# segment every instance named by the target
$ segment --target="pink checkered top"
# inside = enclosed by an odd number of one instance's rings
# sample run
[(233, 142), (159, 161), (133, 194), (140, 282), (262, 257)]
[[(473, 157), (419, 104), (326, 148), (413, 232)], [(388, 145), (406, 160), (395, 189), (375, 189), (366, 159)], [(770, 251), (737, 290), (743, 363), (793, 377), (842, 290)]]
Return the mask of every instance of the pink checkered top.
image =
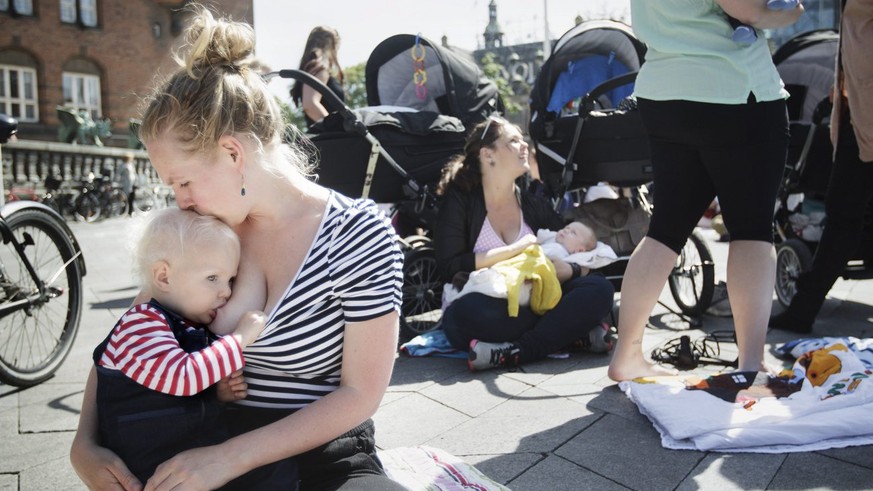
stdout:
[[(481, 229), (473, 250), (474, 253), (484, 252), (497, 247), (501, 247), (507, 245), (499, 235), (494, 230), (486, 216), (485, 220)], [(523, 221), (523, 217), (520, 213), (520, 227), (518, 236), (512, 242), (516, 241), (527, 234), (533, 234), (532, 229)]]

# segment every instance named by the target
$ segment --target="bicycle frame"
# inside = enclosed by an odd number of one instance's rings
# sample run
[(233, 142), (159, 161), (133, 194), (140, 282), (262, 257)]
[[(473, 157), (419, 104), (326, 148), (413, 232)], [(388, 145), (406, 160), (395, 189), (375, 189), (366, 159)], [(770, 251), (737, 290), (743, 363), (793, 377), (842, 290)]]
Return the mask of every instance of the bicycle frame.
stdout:
[[(4, 244), (8, 243), (10, 239), (14, 240), (5, 220), (8, 216), (17, 211), (26, 208), (36, 208), (49, 214), (56, 219), (72, 243), (77, 254), (76, 259), (83, 277), (86, 275), (86, 268), (85, 263), (80, 246), (72, 231), (67, 224), (64, 218), (54, 209), (39, 202), (23, 201), (8, 202), (0, 208), (0, 221), (2, 221), (2, 225), (0, 225), (0, 232), (2, 232), (2, 239)], [(21, 244), (17, 244), (16, 250), (20, 256), (23, 252), (17, 248)], [(32, 276), (33, 271), (29, 270)]]

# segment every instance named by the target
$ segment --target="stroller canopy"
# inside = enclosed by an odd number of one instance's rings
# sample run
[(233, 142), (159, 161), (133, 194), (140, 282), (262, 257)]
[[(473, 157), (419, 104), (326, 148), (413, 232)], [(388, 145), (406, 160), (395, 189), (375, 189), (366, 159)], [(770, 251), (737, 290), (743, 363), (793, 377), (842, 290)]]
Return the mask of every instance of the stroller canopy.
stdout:
[(835, 58), (838, 48), (839, 34), (832, 30), (818, 30), (803, 33), (790, 39), (775, 52), (773, 59), (779, 73), (791, 96), (788, 101), (790, 120), (808, 123), (812, 122), (814, 112), (817, 106), (829, 97), (829, 92), (834, 83)]
[[(408, 34), (398, 34), (383, 41), (374, 49), (367, 62), (365, 74), (368, 105), (373, 106), (400, 106), (457, 117), (467, 127), (474, 125), (496, 111), (502, 111), (503, 107), (495, 83), (485, 77), (479, 67), (455, 53), (422, 37)], [(427, 90), (416, 89), (416, 79), (421, 83), (421, 78), (414, 78), (416, 58), (423, 57), (425, 74), (423, 87)], [(417, 39), (421, 46), (416, 46)]]
[[(557, 41), (552, 54), (542, 66), (531, 91), (531, 133), (535, 131), (536, 121), (551, 113), (550, 119), (557, 117), (568, 103), (585, 95), (602, 82), (626, 73), (638, 71), (643, 61), (646, 49), (644, 44), (636, 38), (628, 26), (618, 22), (606, 20), (596, 20), (581, 23), (567, 32)], [(614, 89), (599, 99), (599, 104), (605, 108), (616, 107), (621, 100), (632, 92), (632, 84)]]

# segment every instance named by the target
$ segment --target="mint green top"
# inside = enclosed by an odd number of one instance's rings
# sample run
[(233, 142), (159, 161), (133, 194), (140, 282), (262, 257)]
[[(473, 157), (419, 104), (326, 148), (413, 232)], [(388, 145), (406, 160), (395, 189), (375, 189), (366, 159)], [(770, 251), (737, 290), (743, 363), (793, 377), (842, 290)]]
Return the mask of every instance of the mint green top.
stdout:
[(633, 32), (649, 47), (637, 79), (634, 92), (637, 97), (654, 100), (681, 100), (725, 104), (744, 104), (752, 92), (758, 101), (770, 101), (787, 98), (788, 94), (773, 63), (769, 48), (763, 33), (759, 29), (757, 41), (750, 45), (737, 43), (731, 39), (732, 30), (721, 7), (713, 0), (631, 0)]

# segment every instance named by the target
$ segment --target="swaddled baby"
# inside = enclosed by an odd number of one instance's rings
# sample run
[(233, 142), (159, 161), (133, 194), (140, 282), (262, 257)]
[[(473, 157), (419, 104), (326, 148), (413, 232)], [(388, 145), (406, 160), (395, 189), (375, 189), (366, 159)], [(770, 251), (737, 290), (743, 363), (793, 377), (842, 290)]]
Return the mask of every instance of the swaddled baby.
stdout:
[(547, 234), (542, 238), (543, 234), (538, 232), (538, 241), (543, 249), (545, 255), (551, 259), (557, 259), (562, 260), (575, 253), (592, 251), (597, 246), (597, 238), (593, 230), (586, 225), (577, 221), (569, 223), (562, 229), (557, 232), (553, 238), (549, 238)]

